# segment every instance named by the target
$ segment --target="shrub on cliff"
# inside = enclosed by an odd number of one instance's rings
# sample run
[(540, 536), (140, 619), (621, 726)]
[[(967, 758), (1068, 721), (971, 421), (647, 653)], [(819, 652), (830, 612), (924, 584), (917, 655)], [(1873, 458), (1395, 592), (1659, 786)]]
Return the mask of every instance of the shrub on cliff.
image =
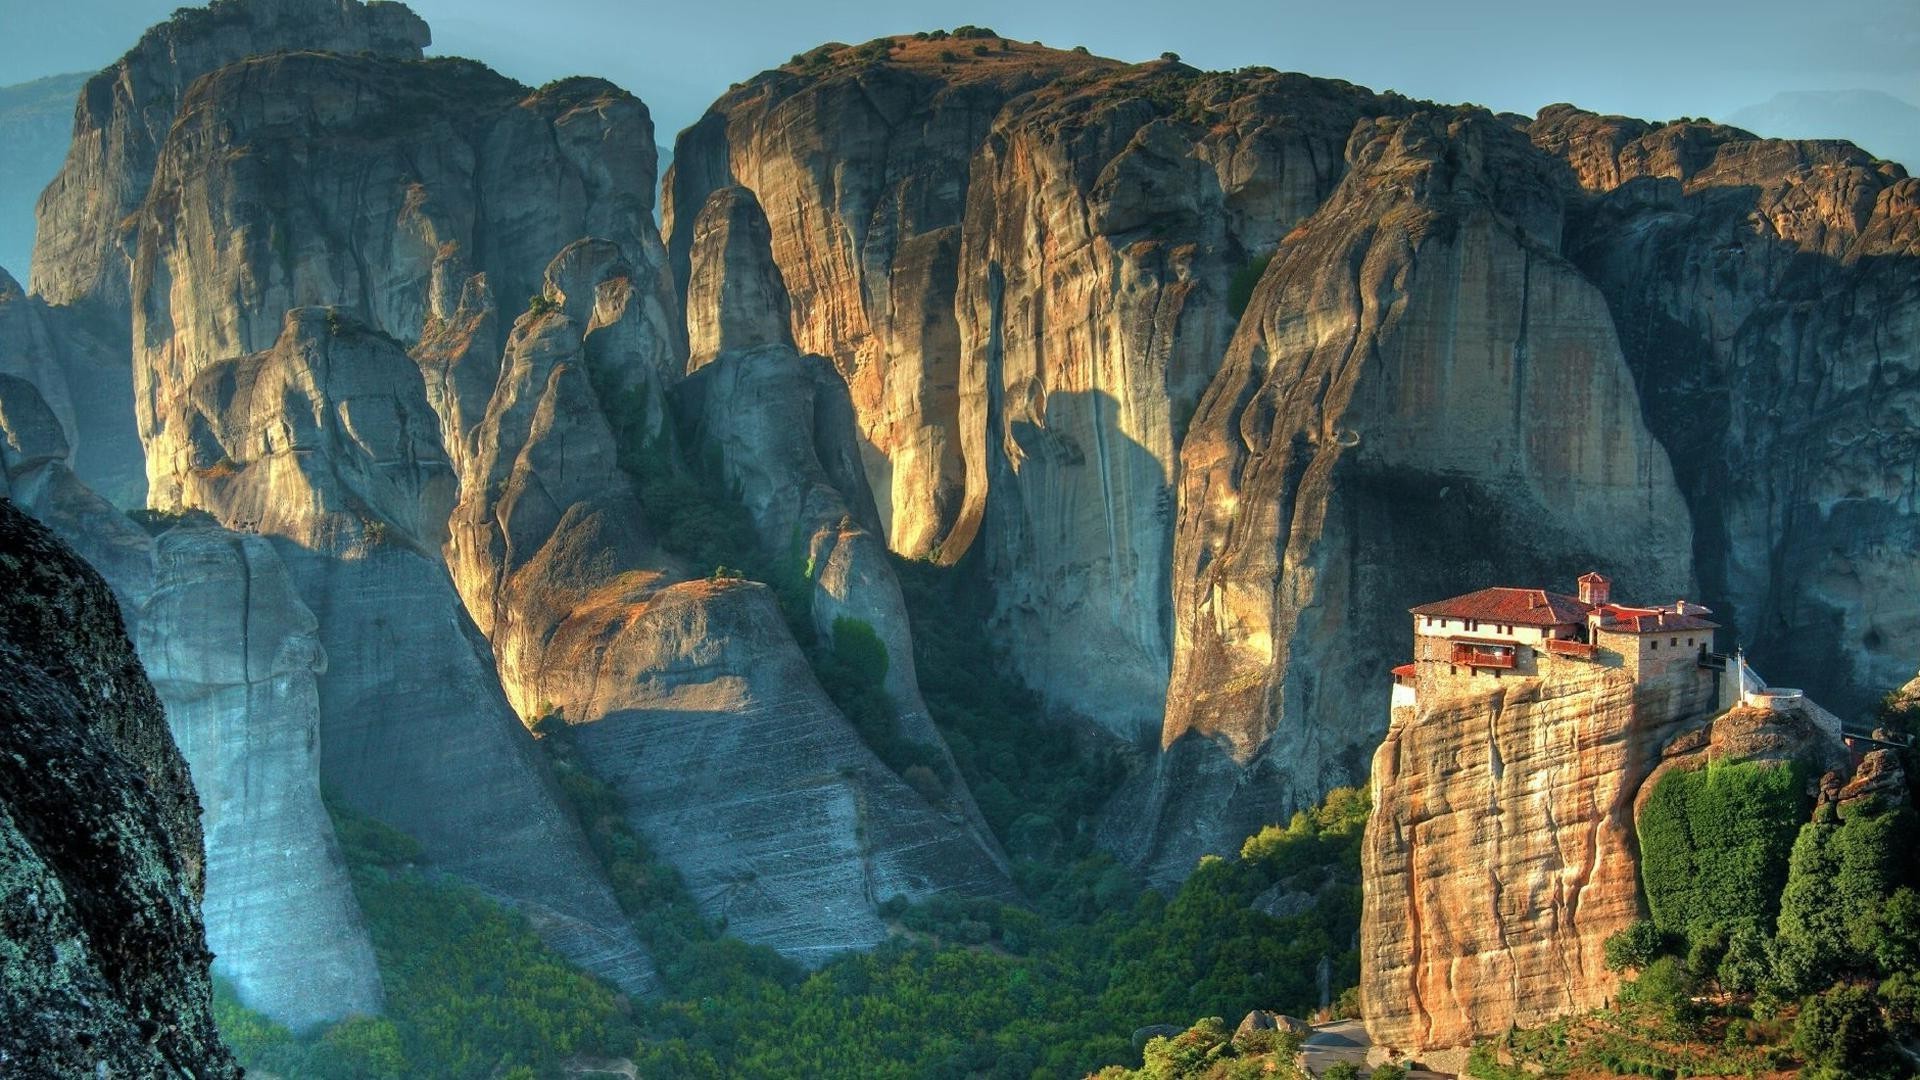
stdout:
[(1788, 881), (1782, 896), (1775, 950), (1776, 975), (1788, 992), (1805, 993), (1849, 976), (1883, 974), (1920, 947), (1920, 900), (1909, 891), (1917, 870), (1911, 855), (1917, 835), (1914, 812), (1904, 804), (1897, 807), (1870, 804), (1850, 808), (1843, 817), (1826, 810), (1802, 828), (1792, 851)]
[(1713, 927), (1744, 920), (1771, 921), (1777, 912), (1798, 825), (1805, 820), (1804, 773), (1797, 767), (1752, 763), (1739, 763), (1670, 773), (1655, 788), (1637, 822), (1643, 884), (1654, 924), (1664, 933), (1691, 941), (1713, 933)]

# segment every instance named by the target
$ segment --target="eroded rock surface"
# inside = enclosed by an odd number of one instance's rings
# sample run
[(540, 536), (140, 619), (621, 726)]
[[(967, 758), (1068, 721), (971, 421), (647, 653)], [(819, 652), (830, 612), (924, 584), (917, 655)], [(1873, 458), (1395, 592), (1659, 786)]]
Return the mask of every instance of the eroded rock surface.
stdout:
[[(813, 964), (886, 937), (876, 906), (894, 895), (922, 897), (948, 889), (998, 895), (1009, 889), (990, 843), (957, 811), (932, 807), (879, 760), (821, 690), (767, 586), (739, 580), (690, 580), (692, 569), (655, 548), (595, 383), (609, 389), (621, 371), (635, 381), (619, 394), (624, 436), (669, 453), (662, 382), (640, 374), (667, 370), (655, 356), (622, 349), (621, 341), (665, 339), (637, 332), (601, 338), (637, 312), (604, 301), (641, 295), (633, 263), (605, 241), (584, 241), (553, 260), (544, 311), (522, 317), (509, 337), (496, 393), (474, 435), (448, 555), (467, 602), (493, 643), (504, 681), (525, 715), (559, 714), (589, 766), (623, 795), (631, 820), (680, 871), (710, 915), (725, 918), (730, 931)], [(767, 403), (743, 397), (734, 403), (744, 424)], [(809, 423), (777, 431), (804, 444), (814, 430)], [(781, 394), (782, 418), (807, 399)], [(729, 354), (701, 371), (729, 371), (734, 356)], [(742, 492), (763, 510), (768, 491)], [(784, 460), (754, 460), (776, 470)]]
[(1607, 661), (1540, 655), (1535, 675), (1495, 678), (1450, 675), (1447, 663), (1420, 663), (1416, 705), (1397, 709), (1373, 761), (1373, 809), (1363, 845), (1362, 991), (1373, 1042), (1403, 1054), (1468, 1045), (1477, 1039), (1603, 1006), (1615, 993), (1619, 979), (1605, 968), (1604, 940), (1639, 916), (1634, 807), (1668, 742), (1704, 727), (1715, 711), (1718, 690), (1712, 674), (1682, 661), (1663, 678), (1640, 680)]
[(391, 824), (420, 840), (430, 860), (524, 911), (560, 953), (632, 990), (651, 987), (652, 968), (551, 777), (545, 759), (502, 694), (486, 642), (473, 626), (439, 556), (456, 492), (421, 370), (397, 344), (334, 309), (307, 308), (287, 312), (281, 340), (269, 351), (212, 365), (164, 399), (171, 418), (150, 442), (156, 494), (171, 493), (177, 507), (205, 510), (230, 528), (268, 535), (313, 616), (328, 664), (320, 676), (322, 777), (352, 808)]
[(212, 1022), (208, 948), (199, 918), (204, 867), (198, 805), (184, 761), (169, 738), (162, 709), (123, 630), (114, 597), (93, 570), (7, 500), (0, 499), (0, 775), (0, 921), (7, 927), (0, 953), (0, 1072), (21, 1076), (180, 1075), (220, 1078), (240, 1075)]
[(1698, 123), (1651, 124), (1554, 105), (1531, 126), (1533, 141), (1564, 160), (1580, 193), (1567, 233), (1568, 254), (1605, 294), (1636, 378), (1648, 426), (1667, 448), (1696, 525), (1695, 553), (1704, 597), (1734, 626), (1757, 664), (1767, 671), (1794, 671), (1813, 697), (1842, 715), (1854, 715), (1908, 677), (1920, 638), (1920, 515), (1915, 511), (1913, 465), (1920, 451), (1920, 179), (1845, 142), (1762, 140), (1734, 128)]
[(155, 590), (141, 611), (138, 646), (205, 808), (207, 883), (204, 915), (216, 973), (231, 981), (243, 1003), (296, 1030), (354, 1014), (375, 1015), (384, 1007), (378, 967), (321, 794), (319, 675), (326, 667), (315, 618), (298, 597), (270, 540), (205, 525), (170, 528), (156, 541)]
[(1568, 580), (1591, 561), (1637, 595), (1687, 595), (1690, 583), (1691, 525), (1664, 451), (1645, 428), (1604, 300), (1556, 251), (1562, 214), (1554, 174), (1519, 134), (1485, 113), (1429, 112), (1359, 124), (1347, 149), (1350, 171), (1331, 199), (1287, 239), (1264, 276), (1183, 446), (1174, 566), (1175, 654), (1159, 767), (1140, 822), (1115, 821), (1115, 839), (1161, 877), (1182, 877), (1201, 853), (1221, 850), (1330, 788), (1362, 777), (1387, 704), (1386, 670), (1405, 657), (1405, 610), (1414, 601), (1500, 580)]
[(88, 80), (80, 95), (65, 165), (40, 198), (31, 277), (32, 290), (56, 306), (81, 304), (123, 314), (129, 299), (127, 219), (145, 200), (159, 154), (186, 91), (199, 77), (250, 56), (294, 50), (322, 50), (416, 59), (430, 39), (427, 25), (402, 4), (335, 0), (244, 0), (178, 10), (171, 19), (148, 30), (124, 57)]

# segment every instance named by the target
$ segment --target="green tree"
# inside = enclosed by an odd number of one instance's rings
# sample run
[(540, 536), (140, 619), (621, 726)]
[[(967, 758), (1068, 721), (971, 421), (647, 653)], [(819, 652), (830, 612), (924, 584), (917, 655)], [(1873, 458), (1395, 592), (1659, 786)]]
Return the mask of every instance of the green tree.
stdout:
[(1665, 936), (1651, 920), (1639, 919), (1607, 938), (1603, 944), (1605, 963), (1610, 971), (1644, 970), (1667, 949)]
[(1897, 1074), (1897, 1067), (1890, 1050), (1892, 1038), (1881, 1018), (1875, 998), (1865, 987), (1839, 984), (1811, 998), (1803, 1006), (1795, 1028), (1793, 1045), (1805, 1058), (1816, 1080), (1865, 1080)]

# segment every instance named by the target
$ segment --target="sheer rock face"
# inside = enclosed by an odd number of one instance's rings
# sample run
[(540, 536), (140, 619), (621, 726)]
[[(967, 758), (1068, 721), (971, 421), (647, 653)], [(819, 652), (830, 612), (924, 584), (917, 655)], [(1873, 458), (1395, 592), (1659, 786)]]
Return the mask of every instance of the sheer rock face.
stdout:
[[(695, 419), (691, 442), (717, 452), (724, 481), (739, 495), (773, 564), (806, 579), (813, 634), (823, 644), (834, 641), (836, 621), (847, 619), (872, 629), (888, 654), (885, 689), (896, 710), (893, 720), (904, 737), (947, 756), (946, 746), (921, 699), (905, 602), (879, 530), (878, 517), (860, 462), (853, 405), (841, 375), (822, 357), (801, 355), (787, 343), (787, 300), (771, 257), (764, 220), (750, 193), (735, 187), (715, 193), (701, 217), (703, 226), (692, 253), (695, 272), (689, 292), (690, 331), (702, 304), (733, 315), (727, 348), (702, 364), (696, 350), (693, 375), (677, 388), (682, 415)], [(996, 854), (998, 849), (963, 784), (947, 794), (947, 804), (968, 816), (976, 841)], [(947, 775), (959, 775), (948, 757)]]
[(220, 530), (207, 518), (166, 532), (159, 543), (72, 474), (58, 422), (30, 383), (0, 375), (0, 490), (70, 543), (111, 586), (206, 807), (206, 925), (217, 968), (249, 1006), (295, 1028), (346, 1015), (381, 1011), (381, 990), (376, 964), (320, 794), (316, 672), (325, 669), (311, 614), (290, 589), (283, 567), (266, 540)]
[(917, 558), (942, 547), (958, 516), (964, 481), (958, 433), (960, 341), (955, 312), (961, 223), (966, 211), (969, 163), (1006, 101), (1062, 75), (1114, 68), (1111, 61), (1012, 42), (955, 65), (939, 57), (965, 43), (898, 40), (888, 62), (866, 62), (845, 46), (823, 46), (816, 63), (764, 73), (723, 97), (677, 140), (665, 214), (675, 277), (687, 292), (698, 217), (714, 191), (739, 184), (753, 192), (768, 218), (774, 262), (792, 298), (793, 339), (801, 351), (830, 358), (849, 386), (858, 418), (866, 469), (891, 548)]
[(240, 1075), (213, 1025), (206, 940), (199, 920), (204, 864), (198, 805), (185, 763), (168, 736), (164, 714), (121, 625), (114, 597), (93, 570), (5, 499), (0, 502), (0, 752), (0, 920), (7, 928), (0, 960), (0, 1072), (28, 1076), (187, 1074), (218, 1078)]
[[(255, 58), (221, 69), (195, 85), (160, 156), (150, 196), (140, 213), (133, 310), (136, 402), (143, 439), (166, 438), (164, 394), (190, 384), (208, 365), (269, 348), (286, 310), (307, 305), (338, 306), (378, 330), (410, 343), (479, 329), (483, 294), (510, 306), (540, 289), (542, 270), (555, 252), (582, 235), (600, 236), (637, 252), (651, 229), (652, 128), (645, 106), (600, 79), (568, 79), (534, 92), (467, 60), (421, 63), (305, 53)], [(662, 279), (660, 303), (671, 307), (671, 288)], [(463, 387), (491, 381), (476, 371)]]
[[(653, 377), (669, 366), (637, 340), (670, 349), (674, 339), (623, 324), (646, 316), (614, 301), (648, 292), (631, 262), (609, 243), (586, 240), (567, 249), (549, 269), (546, 311), (521, 317), (509, 337), (496, 393), (474, 435), (448, 555), (470, 609), (491, 637), (504, 682), (525, 716), (557, 711), (592, 769), (621, 793), (633, 823), (682, 874), (712, 916), (726, 918), (730, 931), (810, 963), (885, 939), (877, 905), (895, 894), (920, 897), (947, 890), (1000, 896), (1010, 890), (989, 841), (926, 802), (876, 758), (820, 689), (766, 586), (740, 581), (688, 580), (690, 568), (653, 547), (639, 500), (618, 465), (617, 445), (597, 390), (625, 374), (632, 382), (620, 393), (626, 437), (671, 452), (663, 381)], [(783, 434), (809, 439), (810, 425)]]
[(1173, 575), (1176, 645), (1159, 766), (1140, 817), (1114, 823), (1110, 838), (1159, 876), (1177, 880), (1201, 853), (1222, 850), (1333, 786), (1363, 777), (1389, 691), (1382, 673), (1405, 657), (1405, 609), (1420, 598), (1453, 594), (1493, 581), (1570, 581), (1586, 562), (1605, 567), (1628, 595), (1687, 595), (1691, 528), (1664, 451), (1647, 431), (1602, 298), (1553, 250), (1562, 226), (1555, 177), (1520, 136), (1485, 113), (1459, 112), (1363, 122), (1348, 145), (1349, 173), (1329, 202), (1290, 236), (1267, 271), (1183, 445)]
[(434, 862), (521, 909), (559, 952), (631, 990), (652, 985), (652, 969), (547, 770), (544, 758), (503, 696), (485, 643), (471, 623), (439, 557), (456, 492), (421, 370), (397, 345), (333, 309), (297, 309), (286, 314), (282, 339), (267, 352), (209, 365), (189, 385), (161, 397), (170, 419), (150, 441), (156, 497), (169, 492), (178, 507), (205, 510), (231, 528), (268, 535), (313, 616), (328, 664), (319, 677), (322, 776), (350, 806), (414, 835)]
[(790, 301), (779, 271), (770, 256), (770, 227), (752, 191), (737, 186), (717, 190), (706, 202), (695, 222), (686, 295), (690, 369), (697, 369), (722, 353), (761, 345), (792, 345)]
[(1419, 664), (1413, 706), (1395, 708), (1385, 741), (1373, 757), (1373, 809), (1363, 847), (1362, 985), (1369, 1032), (1376, 1044), (1409, 1054), (1451, 1048), (1604, 1005), (1617, 992), (1618, 978), (1604, 969), (1604, 940), (1639, 917), (1638, 848), (1632, 833), (1649, 796), (1668, 773), (1730, 762), (1801, 763), (1846, 774), (1847, 755), (1833, 717), (1809, 702), (1791, 713), (1739, 706), (1714, 716), (1722, 689), (1714, 676), (1684, 660), (1638, 682), (1606, 658), (1597, 661), (1541, 656), (1536, 677), (1449, 676), (1445, 663)]
[(124, 508), (141, 505), (145, 490), (144, 459), (133, 420), (124, 313), (116, 320), (77, 309), (51, 307), (37, 296), (28, 296), (5, 270), (0, 268), (0, 375), (14, 376), (34, 385), (58, 425), (64, 461), (88, 486)]
[(1530, 129), (1536, 144), (1564, 159), (1581, 194), (1568, 228), (1568, 254), (1605, 294), (1639, 385), (1648, 425), (1668, 449), (1695, 521), (1698, 570), (1705, 596), (1764, 670), (1786, 672), (1836, 711), (1850, 716), (1908, 677), (1920, 639), (1920, 515), (1915, 508), (1916, 421), (1920, 421), (1920, 181), (1846, 143), (1761, 140), (1729, 127), (1687, 123), (1658, 126), (1556, 106), (1545, 110)]
[[(997, 621), (1021, 674), (1050, 698), (1125, 737), (1146, 741), (1159, 722), (1169, 658), (1168, 580), (1175, 445), (1233, 329), (1226, 298), (1233, 274), (1265, 252), (1328, 194), (1345, 165), (1339, 151), (1358, 116), (1402, 106), (1347, 85), (1273, 73), (1205, 76), (1176, 64), (1126, 65), (1012, 43), (958, 63), (936, 60), (943, 44), (896, 40), (885, 64), (836, 59), (767, 73), (722, 99), (678, 144), (670, 209), (676, 270), (689, 275), (698, 213), (709, 193), (737, 183), (766, 207), (774, 262), (793, 296), (791, 323), (798, 348), (830, 357), (848, 382), (888, 544), (897, 552), (953, 562), (977, 545), (998, 598)], [(704, 318), (689, 289), (690, 326)]]
[(245, 1004), (297, 1030), (352, 1014), (377, 1014), (383, 1006), (378, 968), (320, 792), (318, 673), (326, 670), (315, 619), (298, 597), (269, 540), (202, 526), (170, 529), (156, 543), (156, 590), (141, 614), (138, 646), (204, 804), (208, 859), (205, 917), (216, 973), (232, 981)]
[(1422, 665), (1415, 706), (1399, 709), (1373, 759), (1373, 810), (1363, 847), (1362, 990), (1374, 1043), (1407, 1053), (1450, 1047), (1601, 1006), (1615, 994), (1619, 980), (1605, 968), (1603, 941), (1638, 917), (1638, 865), (1633, 833), (1635, 801), (1669, 741), (1703, 725), (1715, 706), (1712, 680), (1702, 671), (1674, 683), (1637, 683), (1627, 672), (1586, 661), (1545, 657), (1540, 678), (1448, 678), (1444, 665)]
[(87, 304), (115, 314), (125, 312), (129, 297), (127, 221), (147, 195), (160, 149), (189, 86), (203, 75), (252, 55), (312, 49), (417, 60), (430, 38), (427, 25), (402, 4), (342, 0), (241, 0), (201, 9), (182, 9), (171, 20), (151, 28), (125, 56), (87, 81), (75, 111), (72, 140), (63, 169), (40, 197), (31, 280), (33, 291), (55, 305)]
[(1172, 651), (1173, 535), (1178, 445), (1234, 329), (1227, 298), (1232, 280), (1320, 205), (1346, 168), (1341, 149), (1359, 116), (1400, 106), (1347, 84), (1277, 74), (1209, 75), (1166, 63), (1138, 66), (1091, 82), (1050, 85), (1008, 106), (974, 158), (960, 253), (960, 432), (967, 487), (947, 556), (974, 544), (997, 591), (996, 622), (1018, 672), (1055, 705), (1070, 708), (1134, 743), (1148, 743), (1160, 726)]

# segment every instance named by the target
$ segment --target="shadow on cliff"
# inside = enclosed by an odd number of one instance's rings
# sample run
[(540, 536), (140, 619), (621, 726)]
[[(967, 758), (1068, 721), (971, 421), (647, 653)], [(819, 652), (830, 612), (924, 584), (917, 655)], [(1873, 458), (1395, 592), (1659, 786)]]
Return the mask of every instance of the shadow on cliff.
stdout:
[(989, 575), (998, 593), (999, 619), (1028, 623), (1026, 654), (1012, 657), (1024, 679), (1051, 702), (1085, 702), (1108, 715), (1083, 717), (1108, 731), (1135, 730), (1134, 742), (1150, 743), (1156, 734), (1171, 666), (1173, 493), (1166, 465), (1145, 445), (1122, 429), (1122, 403), (1104, 390), (1056, 391), (1009, 410), (1001, 395), (1042, 394), (1036, 387), (1001, 388), (994, 370), (988, 435), (992, 462), (982, 538), (990, 538), (989, 563), (1005, 563)]
[[(1886, 691), (1869, 668), (1910, 672), (1912, 641), (1873, 625), (1848, 627), (1848, 612), (1816, 592), (1819, 580), (1871, 587), (1855, 570), (1892, 552), (1920, 564), (1920, 518), (1910, 509), (1920, 495), (1912, 470), (1920, 445), (1904, 428), (1901, 400), (1920, 396), (1920, 360), (1900, 355), (1894, 317), (1920, 297), (1920, 259), (1897, 255), (1818, 252), (1755, 228), (1750, 217), (1769, 198), (1761, 185), (1733, 184), (1684, 193), (1676, 179), (1634, 179), (1569, 215), (1568, 255), (1606, 297), (1649, 430), (1667, 451), (1694, 525), (1694, 560), (1704, 603), (1714, 609), (1722, 648), (1744, 647), (1761, 673), (1798, 686), (1843, 717), (1865, 711)], [(1845, 340), (1874, 341), (1869, 371), (1846, 371)], [(1750, 308), (1728, 331), (1724, 311), (1704, 311), (1695, 301), (1704, 291), (1710, 303)], [(1905, 490), (1870, 492), (1886, 475), (1905, 476)], [(1835, 434), (1850, 428), (1869, 437), (1842, 443)], [(1690, 265), (1710, 249), (1711, 267)], [(1863, 233), (1855, 245), (1879, 242)]]

